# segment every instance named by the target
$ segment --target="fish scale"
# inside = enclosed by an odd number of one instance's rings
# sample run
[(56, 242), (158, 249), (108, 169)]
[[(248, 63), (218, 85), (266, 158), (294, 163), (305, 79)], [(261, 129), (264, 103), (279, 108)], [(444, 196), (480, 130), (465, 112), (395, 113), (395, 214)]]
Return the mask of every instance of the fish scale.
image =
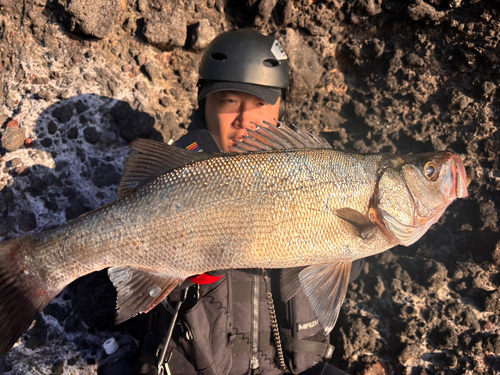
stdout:
[[(192, 250), (187, 253), (183, 253), (178, 261), (183, 262), (186, 256), (200, 259), (198, 268), (188, 271), (198, 273), (213, 269), (214, 264), (204, 264), (202, 254), (206, 253), (211, 254), (213, 248), (221, 247), (235, 250), (232, 252), (240, 254), (241, 263), (236, 259), (222, 257), (216, 267), (225, 268), (247, 267), (254, 264), (258, 267), (283, 267), (283, 261), (297, 262), (297, 257), (302, 257), (311, 252), (293, 248), (293, 242), (284, 240), (295, 232), (322, 234), (328, 241), (334, 241), (340, 237), (330, 229), (335, 227), (339, 220), (332, 213), (325, 215), (324, 198), (328, 191), (335, 191), (333, 184), (327, 177), (332, 164), (328, 162), (318, 163), (318, 152), (308, 151), (300, 154), (305, 171), (310, 167), (324, 172), (321, 180), (317, 180), (306, 189), (304, 182), (310, 180), (297, 173), (297, 169), (285, 168), (276, 168), (275, 172), (265, 177), (268, 163), (287, 166), (285, 155), (253, 154), (249, 164), (247, 159), (243, 165), (239, 160), (222, 158), (212, 159), (211, 162), (233, 165), (236, 172), (220, 177), (216, 167), (209, 168), (212, 172), (203, 177), (209, 180), (213, 177), (222, 178), (229, 182), (226, 192), (215, 184), (204, 185), (191, 192), (188, 185), (185, 191), (183, 183), (177, 186), (187, 196), (197, 193), (198, 198), (191, 201), (192, 205), (183, 207), (184, 211), (179, 218), (193, 235), (191, 240), (181, 245)], [(367, 211), (369, 194), (364, 194), (355, 202), (348, 202), (355, 208)], [(286, 259), (271, 257), (277, 248), (289, 255)], [(178, 241), (174, 233), (166, 233), (166, 242), (173, 243)], [(261, 176), (257, 181), (248, 182), (259, 171)], [(166, 220), (175, 225), (176, 218), (168, 215)], [(278, 181), (286, 181), (286, 186), (280, 187)], [(315, 211), (315, 219), (311, 220), (311, 210)], [(323, 243), (323, 247), (329, 247), (328, 243)], [(244, 253), (252, 254), (250, 259)], [(173, 258), (172, 263), (178, 263)], [(278, 169), (281, 173), (276, 176)], [(168, 186), (170, 190), (175, 186)]]
[[(290, 149), (243, 153), (209, 155), (188, 151), (151, 141), (134, 141), (131, 148), (139, 153), (129, 156), (118, 193), (121, 198), (49, 232), (29, 235), (0, 244), (0, 353), (6, 352), (39, 311), (69, 283), (85, 274), (106, 268), (117, 291), (117, 322), (121, 322), (141, 312), (149, 311), (187, 277), (214, 270), (237, 268), (271, 268), (296, 269), (300, 266), (309, 266), (283, 278), (283, 295), (291, 297), (299, 286), (303, 289), (326, 333), (332, 329), (344, 298), (352, 260), (378, 253), (398, 244), (408, 245), (420, 237), (454, 199), (467, 196), (464, 166), (456, 155), (446, 152), (403, 156), (384, 154), (363, 155), (320, 148)], [(424, 175), (424, 171), (433, 171), (429, 163), (440, 172), (438, 177)], [(279, 135), (279, 128), (271, 130)]]

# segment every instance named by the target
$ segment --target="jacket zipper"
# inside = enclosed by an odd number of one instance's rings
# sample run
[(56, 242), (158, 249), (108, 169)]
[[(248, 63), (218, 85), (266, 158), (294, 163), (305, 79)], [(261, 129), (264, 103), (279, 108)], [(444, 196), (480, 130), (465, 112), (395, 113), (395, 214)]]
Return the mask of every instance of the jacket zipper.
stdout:
[(252, 356), (250, 364), (251, 369), (255, 370), (259, 368), (259, 362), (258, 353), (259, 349), (258, 345), (259, 333), (259, 312), (260, 290), (260, 278), (258, 270), (254, 273), (253, 288), (253, 313), (252, 336)]

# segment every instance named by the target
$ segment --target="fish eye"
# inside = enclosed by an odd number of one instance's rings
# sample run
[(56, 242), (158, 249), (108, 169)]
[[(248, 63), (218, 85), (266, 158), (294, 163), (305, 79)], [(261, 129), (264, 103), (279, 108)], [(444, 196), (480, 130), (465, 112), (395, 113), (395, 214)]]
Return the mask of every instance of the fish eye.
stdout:
[(428, 179), (431, 181), (436, 181), (439, 175), (437, 168), (433, 162), (430, 161), (426, 163), (423, 169), (423, 173), (427, 179)]

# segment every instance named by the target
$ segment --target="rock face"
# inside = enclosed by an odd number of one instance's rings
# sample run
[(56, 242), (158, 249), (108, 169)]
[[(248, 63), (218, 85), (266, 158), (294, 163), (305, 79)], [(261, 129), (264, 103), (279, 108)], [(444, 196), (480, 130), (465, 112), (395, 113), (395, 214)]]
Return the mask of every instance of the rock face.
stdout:
[[(439, 222), (419, 242), (407, 248), (399, 247), (367, 260), (359, 278), (352, 283), (332, 340), (336, 348), (332, 362), (352, 374), (488, 374), (500, 372), (500, 237), (499, 233), (500, 147), (500, 74), (500, 18), (498, 1), (378, 0), (335, 1), (281, 0), (224, 1), (112, 0), (40, 0), (18, 1), (0, 0), (0, 240), (47, 230), (114, 200), (130, 142), (139, 137), (169, 142), (185, 134), (196, 99), (197, 68), (203, 49), (216, 34), (235, 27), (253, 27), (280, 38), (290, 58), (291, 83), (284, 121), (321, 134), (337, 149), (361, 152), (420, 152), (449, 149), (460, 154), (472, 178), (468, 199), (454, 203)], [(0, 361), (0, 374), (95, 374), (103, 342), (112, 335), (118, 339), (123, 328), (113, 326), (114, 292), (104, 271), (76, 281), (48, 306), (13, 350)]]
[(191, 34), (191, 38), (190, 43), (192, 49), (197, 51), (202, 50), (217, 36), (214, 29), (210, 24), (210, 23), (207, 19), (203, 19), (193, 26), (193, 31)]
[(297, 32), (292, 29), (286, 29), (283, 41), (284, 48), (289, 56), (289, 63), (291, 71), (293, 75), (293, 80), (290, 86), (290, 99), (296, 99), (307, 96), (313, 94), (315, 89), (324, 73), (324, 69), (319, 63), (318, 56), (313, 49), (306, 44), (304, 40)]
[(122, 10), (122, 5), (121, 0), (58, 0), (59, 5), (63, 7), (65, 13), (62, 17), (63, 20), (67, 21), (68, 27), (72, 32), (80, 33), (84, 35), (101, 39), (109, 35), (112, 31), (116, 21), (119, 17)]
[(145, 21), (143, 30), (144, 36), (147, 42), (163, 50), (170, 50), (176, 47), (181, 47), (185, 45), (187, 34), (187, 27), (186, 18), (184, 12), (176, 11), (172, 13), (168, 12), (157, 12), (150, 15)]
[(2, 135), (1, 143), (1, 147), (9, 151), (15, 151), (22, 147), (26, 138), (26, 128), (10, 127), (6, 127)]

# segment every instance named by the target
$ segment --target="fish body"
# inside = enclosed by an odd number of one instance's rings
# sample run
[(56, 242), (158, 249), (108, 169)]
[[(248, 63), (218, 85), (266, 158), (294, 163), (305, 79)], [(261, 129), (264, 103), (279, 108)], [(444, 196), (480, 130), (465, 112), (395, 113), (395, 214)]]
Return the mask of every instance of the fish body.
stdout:
[[(187, 277), (213, 270), (241, 268), (285, 268), (309, 266), (297, 274), (291, 272), (284, 276), (283, 293), (289, 298), (302, 286), (326, 332), (332, 329), (344, 297), (352, 261), (381, 252), (399, 244), (409, 245), (417, 240), (435, 222), (454, 199), (467, 195), (464, 166), (454, 153), (440, 152), (418, 155), (364, 155), (319, 148), (270, 150), (248, 153), (208, 155), (192, 152), (142, 139), (131, 146), (140, 152), (130, 157), (119, 190), (120, 199), (48, 232), (25, 236), (0, 244), (0, 352), (5, 353), (28, 326), (35, 315), (70, 282), (89, 273), (106, 268), (118, 292), (117, 307), (119, 322), (152, 308)], [(327, 285), (326, 291), (319, 291), (319, 285)]]
[(216, 269), (239, 268), (286, 268), (321, 262), (355, 259), (388, 249), (394, 243), (378, 230), (377, 238), (369, 243), (345, 230), (348, 224), (333, 213), (338, 209), (346, 206), (367, 214), (376, 179), (378, 155), (364, 158), (330, 150), (304, 150), (292, 152), (276, 152), (241, 154), (234, 156), (220, 156), (181, 168), (159, 177), (135, 193), (77, 219), (50, 232), (33, 235), (31, 241), (17, 255), (17, 261), (24, 269), (40, 271), (39, 281), (53, 289), (60, 289), (82, 275), (109, 267), (128, 266), (146, 269), (182, 278)]

